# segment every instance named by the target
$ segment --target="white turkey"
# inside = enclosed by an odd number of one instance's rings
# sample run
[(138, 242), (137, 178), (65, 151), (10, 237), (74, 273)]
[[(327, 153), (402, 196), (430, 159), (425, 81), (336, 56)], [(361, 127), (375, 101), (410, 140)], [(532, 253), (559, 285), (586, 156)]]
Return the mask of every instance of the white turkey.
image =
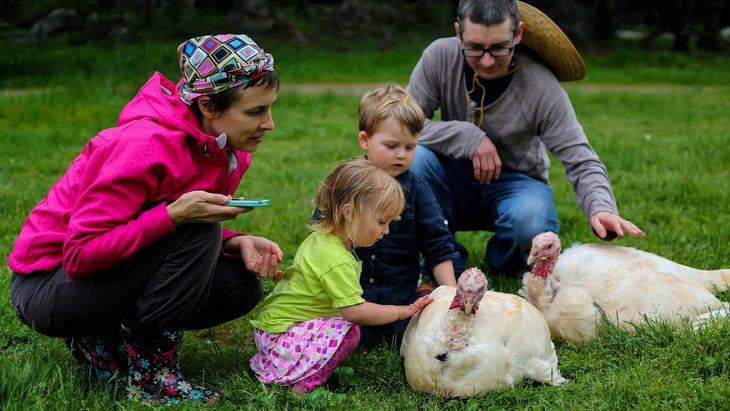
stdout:
[(517, 292), (539, 309), (549, 325), (552, 336), (577, 343), (589, 340), (596, 336), (597, 326), (604, 318), (619, 327), (633, 332), (635, 325), (644, 324), (647, 320), (674, 323), (689, 321), (697, 326), (709, 317), (719, 317), (727, 314), (729, 305), (721, 301), (712, 293), (714, 289), (721, 291), (727, 290), (730, 282), (730, 269), (710, 270), (701, 270), (682, 265), (651, 253), (627, 247), (602, 244), (582, 244), (569, 247), (562, 255), (560, 241), (556, 233), (546, 232), (534, 237), (527, 264), (534, 264), (532, 270), (523, 276), (523, 287)]
[(430, 294), (434, 301), (412, 318), (405, 332), (401, 348), (408, 384), (416, 390), (438, 396), (463, 398), (481, 396), (490, 391), (511, 386), (526, 378), (548, 384), (557, 385), (567, 380), (558, 371), (558, 360), (546, 322), (538, 310), (518, 295), (488, 291), (486, 278), (480, 270), (472, 268), (462, 273), (456, 287), (440, 286)]

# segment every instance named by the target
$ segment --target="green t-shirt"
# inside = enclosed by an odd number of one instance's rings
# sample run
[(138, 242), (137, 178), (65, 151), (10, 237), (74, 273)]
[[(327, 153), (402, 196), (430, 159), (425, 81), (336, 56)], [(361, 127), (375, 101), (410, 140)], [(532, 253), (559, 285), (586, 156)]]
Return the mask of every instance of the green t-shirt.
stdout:
[(352, 253), (347, 250), (341, 240), (333, 234), (327, 234), (320, 230), (312, 233), (302, 242), (292, 264), (285, 272), (283, 278), (266, 298), (254, 319), (250, 321), (253, 326), (269, 333), (279, 333), (287, 331), (293, 324), (321, 317), (340, 317), (339, 308), (355, 305), (364, 302), (362, 289), (359, 280), (362, 264)]

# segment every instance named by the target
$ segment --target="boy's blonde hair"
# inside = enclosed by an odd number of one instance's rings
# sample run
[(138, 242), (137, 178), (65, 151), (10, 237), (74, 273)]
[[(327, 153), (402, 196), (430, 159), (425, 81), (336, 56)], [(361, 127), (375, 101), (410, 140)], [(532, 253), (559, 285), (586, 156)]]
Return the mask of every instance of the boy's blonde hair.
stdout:
[(414, 97), (398, 84), (387, 84), (366, 92), (362, 98), (359, 107), (359, 130), (365, 132), (369, 135), (375, 134), (386, 120), (392, 118), (413, 135), (418, 135), (422, 131), (425, 121), (424, 112)]
[[(319, 212), (319, 218), (309, 226), (310, 230), (323, 229), (330, 233), (336, 230), (343, 229), (349, 239), (355, 244), (354, 238), (359, 226), (360, 217), (366, 213), (373, 213), (377, 218), (385, 220), (392, 220), (400, 214), (404, 206), (405, 198), (401, 185), (383, 170), (361, 156), (338, 163), (329, 173), (321, 184), (315, 195), (315, 202)], [(346, 204), (351, 204), (353, 211), (349, 224), (344, 214)]]

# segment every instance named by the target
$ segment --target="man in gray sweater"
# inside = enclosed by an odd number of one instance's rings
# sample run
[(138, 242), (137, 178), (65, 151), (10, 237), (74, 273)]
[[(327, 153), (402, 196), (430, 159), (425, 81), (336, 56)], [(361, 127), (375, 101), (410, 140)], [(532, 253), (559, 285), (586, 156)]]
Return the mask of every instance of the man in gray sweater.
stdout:
[[(559, 226), (553, 193), (548, 181), (549, 159), (546, 149), (565, 166), (567, 177), (573, 186), (578, 204), (599, 238), (610, 239), (626, 234), (644, 237), (643, 230), (619, 216), (607, 171), (588, 141), (565, 91), (558, 81), (581, 79), (585, 74), (585, 67), (579, 54), (561, 30), (544, 14), (532, 6), (513, 0), (460, 0), (458, 8), (458, 20), (455, 24), (456, 37), (438, 39), (426, 48), (411, 75), (407, 89), (421, 104), (427, 118), (411, 170), (427, 181), (441, 203), (452, 234), (458, 231), (488, 230), (495, 233), (488, 243), (484, 259), (492, 271), (520, 274), (528, 270), (526, 259), (534, 236), (545, 231), (558, 232)], [(462, 261), (455, 261), (456, 273), (464, 270), (468, 254), (465, 247), (453, 239)], [(436, 110), (440, 110), (440, 120), (433, 119)]]

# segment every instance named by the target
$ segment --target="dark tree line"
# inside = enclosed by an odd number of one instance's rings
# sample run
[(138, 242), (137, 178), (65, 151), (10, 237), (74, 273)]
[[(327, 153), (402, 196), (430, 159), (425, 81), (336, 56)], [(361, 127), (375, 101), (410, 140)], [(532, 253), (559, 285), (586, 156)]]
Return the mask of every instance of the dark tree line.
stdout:
[(646, 27), (650, 31), (644, 41), (648, 41), (663, 33), (670, 33), (674, 35), (673, 47), (674, 51), (689, 51), (691, 38), (696, 36), (698, 48), (714, 50), (720, 50), (727, 46), (724, 42), (721, 35), (721, 29), (730, 25), (730, 11), (727, 0), (646, 0), (638, 2), (623, 0), (594, 0), (595, 21), (592, 35), (596, 38), (606, 38), (612, 35), (617, 28), (640, 24)]
[[(85, 39), (125, 41), (129, 33), (139, 28), (161, 26), (177, 30), (184, 18), (194, 19), (199, 12), (220, 13), (224, 24), (246, 32), (265, 33), (284, 30), (292, 33), (293, 37), (301, 34), (300, 26), (312, 21), (336, 31), (341, 36), (385, 38), (395, 37), (400, 29), (418, 24), (450, 25), (454, 18), (457, 0), (396, 0), (385, 2), (376, 0), (225, 0), (216, 2), (193, 0), (0, 0), (0, 33), (25, 31), (37, 37), (51, 36), (59, 32), (72, 30), (83, 31)], [(688, 51), (694, 43), (697, 48), (713, 50), (727, 49), (728, 43), (721, 35), (721, 30), (730, 25), (730, 11), (727, 0), (527, 0), (553, 18), (574, 41), (583, 44), (610, 38), (620, 29), (642, 29), (647, 43), (663, 33), (673, 34), (673, 50)]]

